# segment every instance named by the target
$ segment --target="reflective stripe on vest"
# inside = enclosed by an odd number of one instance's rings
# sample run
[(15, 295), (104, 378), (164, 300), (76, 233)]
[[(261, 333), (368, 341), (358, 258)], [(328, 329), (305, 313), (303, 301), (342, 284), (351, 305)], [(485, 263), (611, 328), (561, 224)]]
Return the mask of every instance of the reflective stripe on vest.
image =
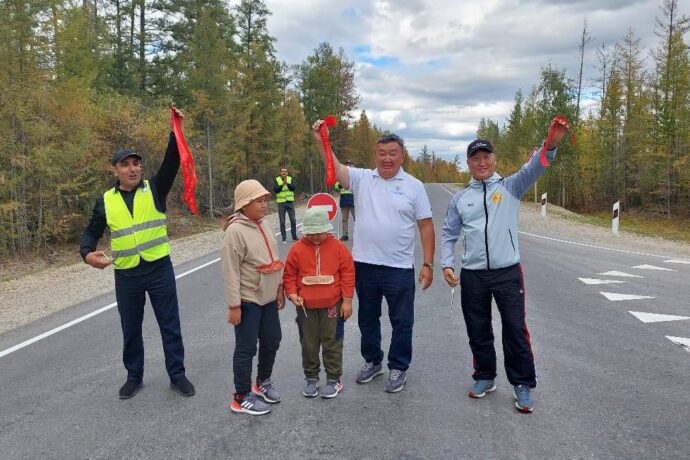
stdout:
[(277, 184), (282, 187), (281, 191), (276, 194), (276, 199), (277, 203), (292, 202), (294, 201), (294, 195), (293, 191), (288, 189), (287, 184), (292, 184), (292, 177), (287, 175), (287, 181), (284, 183), (281, 176), (277, 176), (276, 179)]
[(339, 182), (336, 182), (334, 186), (339, 192), (342, 195), (352, 194), (352, 192), (351, 191), (346, 189), (339, 184)]
[(107, 224), (111, 231), (111, 249), (114, 268), (119, 269), (129, 269), (139, 265), (141, 258), (150, 262), (160, 259), (170, 254), (169, 238), (167, 234), (166, 215), (156, 209), (148, 180), (144, 182), (144, 187), (138, 187), (135, 194), (133, 207), (134, 215), (131, 214), (119, 191), (114, 187), (103, 194), (104, 200)]

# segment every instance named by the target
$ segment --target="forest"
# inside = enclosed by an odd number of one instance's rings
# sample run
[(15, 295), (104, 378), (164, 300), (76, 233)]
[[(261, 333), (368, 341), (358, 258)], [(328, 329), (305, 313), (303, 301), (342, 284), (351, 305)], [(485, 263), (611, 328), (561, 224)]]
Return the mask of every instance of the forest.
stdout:
[[(352, 160), (357, 167), (371, 167), (375, 142), (384, 129), (370, 122), (355, 83), (355, 63), (343, 49), (326, 42), (314, 44), (313, 52), (300, 63), (285, 63), (276, 58), (276, 40), (266, 26), (271, 12), (262, 0), (243, 0), (232, 8), (222, 0), (0, 0), (0, 257), (39, 253), (54, 244), (76, 242), (90, 213), (95, 197), (114, 184), (109, 159), (115, 150), (125, 147), (143, 153), (145, 172), (155, 172), (167, 144), (169, 104), (174, 104), (185, 112), (185, 133), (194, 156), (198, 178), (197, 200), (204, 215), (217, 216), (227, 211), (235, 184), (251, 176), (270, 186), (280, 167), (286, 165), (304, 195), (324, 190), (323, 169), (309, 127), (316, 119), (333, 114), (339, 119), (330, 136), (339, 158)], [(623, 208), (671, 218), (690, 218), (690, 59), (685, 36), (690, 20), (678, 14), (677, 0), (664, 0), (656, 21), (657, 47), (646, 51), (632, 28), (614, 45), (595, 47), (586, 22), (573, 47), (580, 61), (580, 75), (571, 76), (545, 62), (538, 83), (526, 93), (516, 88), (514, 108), (504, 124), (482, 118), (476, 135), (493, 141), (500, 160), (499, 171), (505, 175), (517, 170), (543, 138), (552, 117), (559, 112), (571, 121), (576, 143), (563, 142), (552, 170), (537, 185), (539, 193), (549, 191), (550, 201), (580, 212), (602, 211), (619, 199)], [(404, 168), (424, 182), (465, 182), (468, 176), (459, 171), (459, 157), (447, 161), (426, 144), (419, 152), (408, 152)], [(591, 54), (596, 54), (599, 76), (596, 94), (583, 94), (582, 68)], [(180, 199), (171, 199), (170, 208), (186, 211)], [(182, 184), (179, 180), (171, 196), (180, 197)]]

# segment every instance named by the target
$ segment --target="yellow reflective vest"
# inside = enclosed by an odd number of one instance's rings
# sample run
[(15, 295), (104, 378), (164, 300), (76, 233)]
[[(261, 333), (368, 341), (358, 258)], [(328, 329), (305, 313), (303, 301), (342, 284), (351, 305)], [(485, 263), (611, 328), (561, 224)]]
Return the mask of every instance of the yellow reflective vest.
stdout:
[(340, 184), (336, 181), (334, 185), (334, 188), (339, 191), (339, 192), (341, 195), (352, 194), (352, 192), (351, 191), (346, 189)]
[(280, 175), (276, 179), (277, 184), (282, 187), (280, 192), (276, 194), (276, 199), (277, 203), (292, 202), (294, 201), (294, 195), (293, 191), (288, 189), (287, 184), (292, 184), (292, 177), (287, 175), (285, 183)]
[(143, 187), (138, 187), (135, 195), (132, 215), (120, 193), (115, 187), (105, 192), (103, 196), (104, 200), (107, 224), (111, 232), (111, 251), (114, 269), (128, 269), (138, 266), (142, 257), (146, 261), (151, 262), (162, 258), (170, 254), (170, 247), (167, 231), (166, 214), (162, 213), (156, 209), (149, 183), (146, 179)]

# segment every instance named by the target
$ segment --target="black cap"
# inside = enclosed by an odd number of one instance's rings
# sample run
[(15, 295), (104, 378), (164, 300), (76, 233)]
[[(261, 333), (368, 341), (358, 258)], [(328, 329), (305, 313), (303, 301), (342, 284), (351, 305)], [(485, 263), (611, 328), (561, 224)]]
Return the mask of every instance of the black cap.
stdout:
[(491, 143), (487, 140), (477, 139), (469, 144), (467, 151), (467, 157), (469, 158), (470, 156), (478, 151), (483, 150), (488, 152), (493, 153), (493, 147)]
[(119, 162), (125, 158), (132, 156), (137, 158), (141, 161), (142, 157), (139, 153), (137, 153), (128, 149), (120, 149), (113, 155), (111, 164), (114, 166)]

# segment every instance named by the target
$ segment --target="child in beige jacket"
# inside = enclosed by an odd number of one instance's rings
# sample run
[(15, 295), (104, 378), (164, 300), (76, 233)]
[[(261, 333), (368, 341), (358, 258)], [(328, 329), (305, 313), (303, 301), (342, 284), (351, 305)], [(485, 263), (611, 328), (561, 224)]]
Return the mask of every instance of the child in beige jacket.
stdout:
[[(276, 354), (282, 337), (278, 311), (284, 307), (285, 301), (282, 280), (283, 264), (278, 258), (278, 251), (273, 233), (263, 228), (262, 221), (267, 212), (270, 194), (257, 180), (246, 180), (237, 185), (235, 192), (235, 213), (224, 221), (225, 232), (221, 246), (221, 256), (226, 298), (229, 310), (228, 322), (235, 326), (235, 348), (233, 356), (233, 368), (235, 391), (231, 407), (232, 412), (260, 415), (270, 412), (269, 403), (280, 403), (280, 396), (272, 384), (271, 376)], [(253, 359), (257, 351), (258, 341), (258, 370), (254, 385), (251, 380)]]

